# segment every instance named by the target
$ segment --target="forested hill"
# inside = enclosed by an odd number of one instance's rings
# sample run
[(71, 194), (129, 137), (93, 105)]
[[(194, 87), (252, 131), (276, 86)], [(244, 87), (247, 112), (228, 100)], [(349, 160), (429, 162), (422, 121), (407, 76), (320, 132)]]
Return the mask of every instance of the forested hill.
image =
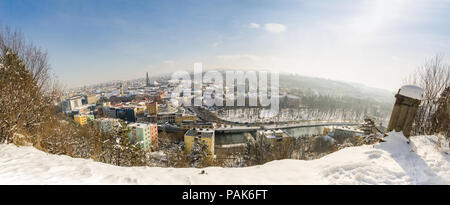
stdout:
[(375, 100), (379, 102), (386, 103), (394, 103), (394, 93), (383, 89), (373, 88), (360, 84), (343, 82), (322, 78), (309, 77), (303, 76), (296, 74), (280, 74), (280, 88), (287, 88), (294, 89), (298, 92), (300, 92), (304, 95), (309, 95), (313, 94), (320, 95), (335, 97), (342, 97), (344, 96), (362, 99), (370, 99)]

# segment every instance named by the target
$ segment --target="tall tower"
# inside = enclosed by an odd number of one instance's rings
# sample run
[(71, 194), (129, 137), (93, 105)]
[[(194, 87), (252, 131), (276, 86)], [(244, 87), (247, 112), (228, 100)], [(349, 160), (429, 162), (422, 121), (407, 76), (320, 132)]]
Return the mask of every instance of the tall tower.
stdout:
[(146, 87), (150, 87), (150, 82), (148, 74), (148, 71), (146, 74)]
[(123, 96), (124, 94), (123, 82), (122, 84), (121, 82), (120, 87), (120, 95)]

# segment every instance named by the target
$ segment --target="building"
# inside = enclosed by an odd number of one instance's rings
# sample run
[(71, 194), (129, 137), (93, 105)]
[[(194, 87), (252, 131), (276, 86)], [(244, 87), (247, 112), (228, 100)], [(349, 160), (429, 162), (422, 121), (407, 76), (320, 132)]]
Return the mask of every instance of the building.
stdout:
[(147, 71), (146, 76), (146, 87), (150, 87), (150, 81), (149, 76)]
[(285, 136), (286, 138), (286, 136), (282, 130), (278, 129), (279, 130), (262, 130), (258, 132), (258, 136), (265, 140), (273, 142), (277, 142), (282, 141)]
[(97, 96), (95, 95), (88, 95), (87, 97), (86, 95), (87, 104), (96, 104), (98, 100)]
[(364, 135), (364, 132), (360, 130), (353, 129), (342, 127), (338, 128), (335, 128), (334, 131), (333, 137), (337, 138), (348, 138), (357, 136), (361, 136)]
[(156, 102), (150, 102), (152, 103), (148, 103), (147, 106), (147, 111), (148, 115), (157, 115), (158, 113), (158, 103)]
[(117, 118), (119, 118), (125, 121), (132, 122), (136, 122), (136, 109), (133, 107), (122, 107), (124, 108), (120, 108), (116, 109), (116, 114)]
[(179, 116), (176, 116), (175, 121), (176, 124), (180, 126), (181, 125), (183, 121), (191, 121), (196, 122), (198, 120), (197, 116), (193, 115), (183, 115)]
[(86, 114), (76, 114), (78, 115), (74, 115), (74, 119), (75, 123), (81, 125), (85, 125), (89, 122), (93, 122), (94, 120), (94, 115)]
[(74, 121), (76, 124), (83, 125), (87, 124), (87, 117), (86, 115), (76, 114), (78, 115), (74, 115)]
[(146, 87), (145, 90), (146, 97), (150, 100), (154, 102), (158, 102), (162, 103), (163, 95), (162, 91), (158, 90), (160, 89), (156, 87)]
[(148, 121), (154, 123), (162, 124), (169, 123), (175, 123), (176, 115), (176, 113), (161, 113), (157, 115), (148, 115), (147, 118)]
[(100, 105), (102, 105), (102, 107), (110, 107), (111, 106), (111, 102), (104, 102)]
[(82, 103), (83, 97), (81, 96), (75, 96), (71, 97), (62, 102), (61, 104), (63, 112), (70, 112), (75, 109), (82, 106), (84, 104)]
[(124, 96), (124, 92), (123, 83), (121, 83), (120, 86), (120, 96)]
[(212, 156), (214, 156), (214, 149), (215, 141), (214, 143), (215, 136), (214, 129), (199, 129), (195, 128), (187, 131), (184, 136), (184, 141), (185, 149), (186, 153), (190, 154), (193, 146), (199, 141), (201, 141), (205, 143), (208, 147), (210, 152), (211, 152)]
[[(95, 107), (97, 107), (93, 104), (88, 104), (86, 105), (85, 105), (72, 109), (71, 113), (75, 115), (78, 114), (89, 114), (95, 111)], [(66, 114), (70, 114), (68, 111)]]
[(158, 129), (157, 124), (138, 123), (128, 124), (128, 128), (130, 128), (129, 136), (131, 143), (137, 143), (141, 145), (144, 150), (156, 149), (158, 146)]
[(113, 131), (114, 127), (118, 127), (120, 124), (120, 119), (112, 118), (99, 118), (101, 119), (96, 119), (94, 120), (94, 124), (98, 129), (103, 131), (104, 132), (109, 132)]
[(147, 106), (145, 106), (145, 104), (138, 103), (138, 104), (132, 106), (135, 108), (136, 114), (135, 112), (136, 116), (141, 116), (141, 117), (145, 116), (145, 111), (147, 110)]
[(195, 128), (204, 129), (213, 129), (214, 127), (213, 123), (212, 122), (196, 121), (186, 120), (181, 122), (180, 127), (182, 129), (187, 130)]
[(103, 109), (103, 115), (104, 115), (110, 118), (117, 118), (116, 112), (116, 108), (114, 107), (108, 106), (104, 106)]
[(177, 114), (175, 113), (162, 113), (157, 115), (157, 119), (158, 123), (162, 124), (163, 123), (175, 123), (175, 119)]
[[(150, 111), (151, 113), (152, 109), (157, 109), (156, 112), (158, 114), (154, 115), (148, 114), (147, 117), (147, 121), (154, 123), (162, 124), (167, 123), (171, 123), (171, 124), (175, 123), (175, 120), (177, 116), (181, 116), (181, 115), (178, 111), (177, 107), (172, 106), (167, 104), (165, 105), (159, 105), (158, 103), (154, 103), (156, 104), (150, 105)], [(147, 111), (148, 113), (149, 111), (149, 106)], [(152, 113), (155, 114), (155, 112)]]

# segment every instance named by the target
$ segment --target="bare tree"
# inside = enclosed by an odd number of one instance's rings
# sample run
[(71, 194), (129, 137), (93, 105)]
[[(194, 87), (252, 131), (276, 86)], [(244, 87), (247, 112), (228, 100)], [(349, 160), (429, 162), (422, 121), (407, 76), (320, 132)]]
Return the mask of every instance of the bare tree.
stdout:
[(437, 103), (437, 109), (435, 113), (431, 116), (433, 133), (434, 132), (435, 132), (443, 134), (446, 138), (450, 139), (450, 87), (447, 87), (443, 93), (441, 95)]
[(430, 118), (437, 109), (437, 103), (439, 98), (441, 94), (446, 88), (450, 86), (450, 65), (444, 63), (442, 55), (437, 54), (432, 58), (427, 60), (424, 65), (418, 68), (416, 72), (407, 79), (407, 83), (419, 86), (424, 89), (423, 100), (420, 106), (417, 114), (415, 120), (413, 130), (412, 130), (414, 134), (432, 134), (432, 127)]
[(31, 42), (27, 42), (21, 33), (16, 31), (11, 31), (10, 27), (4, 27), (0, 26), (0, 60), (1, 74), (0, 87), (1, 91), (0, 102), (0, 142), (12, 142), (14, 134), (19, 131), (25, 134), (32, 135), (42, 127), (43, 120), (52, 120), (54, 116), (53, 109), (53, 103), (55, 98), (58, 94), (57, 83), (51, 78), (50, 69), (46, 52), (35, 46)]
[(3, 27), (2, 28), (0, 24), (0, 55), (2, 55), (6, 52), (5, 47), (11, 51), (9, 52), (17, 53), (27, 69), (33, 74), (34, 79), (38, 84), (39, 88), (44, 88), (44, 86), (51, 86), (52, 81), (51, 80), (50, 67), (48, 63), (48, 57), (47, 52), (43, 50), (36, 46), (31, 42), (26, 41), (22, 33), (18, 31), (14, 31), (8, 26)]

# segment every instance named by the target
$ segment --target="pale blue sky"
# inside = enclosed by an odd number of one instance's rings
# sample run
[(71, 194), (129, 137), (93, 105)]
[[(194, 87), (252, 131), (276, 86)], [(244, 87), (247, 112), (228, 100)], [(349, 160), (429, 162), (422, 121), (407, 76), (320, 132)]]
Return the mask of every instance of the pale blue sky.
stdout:
[(310, 1), (306, 0), (272, 1), (259, 0), (247, 1), (188, 1), (184, 0), (172, 1), (95, 0), (39, 0), (0, 0), (0, 23), (20, 30), (30, 39), (49, 52), (51, 65), (58, 78), (69, 87), (121, 79), (125, 80), (145, 76), (145, 72), (153, 73), (192, 69), (194, 62), (202, 62), (205, 68), (244, 68), (286, 71), (311, 76), (362, 83), (374, 87), (396, 90), (405, 78), (427, 59), (437, 53), (444, 54), (446, 62), (450, 63), (450, 0), (422, 0)]

